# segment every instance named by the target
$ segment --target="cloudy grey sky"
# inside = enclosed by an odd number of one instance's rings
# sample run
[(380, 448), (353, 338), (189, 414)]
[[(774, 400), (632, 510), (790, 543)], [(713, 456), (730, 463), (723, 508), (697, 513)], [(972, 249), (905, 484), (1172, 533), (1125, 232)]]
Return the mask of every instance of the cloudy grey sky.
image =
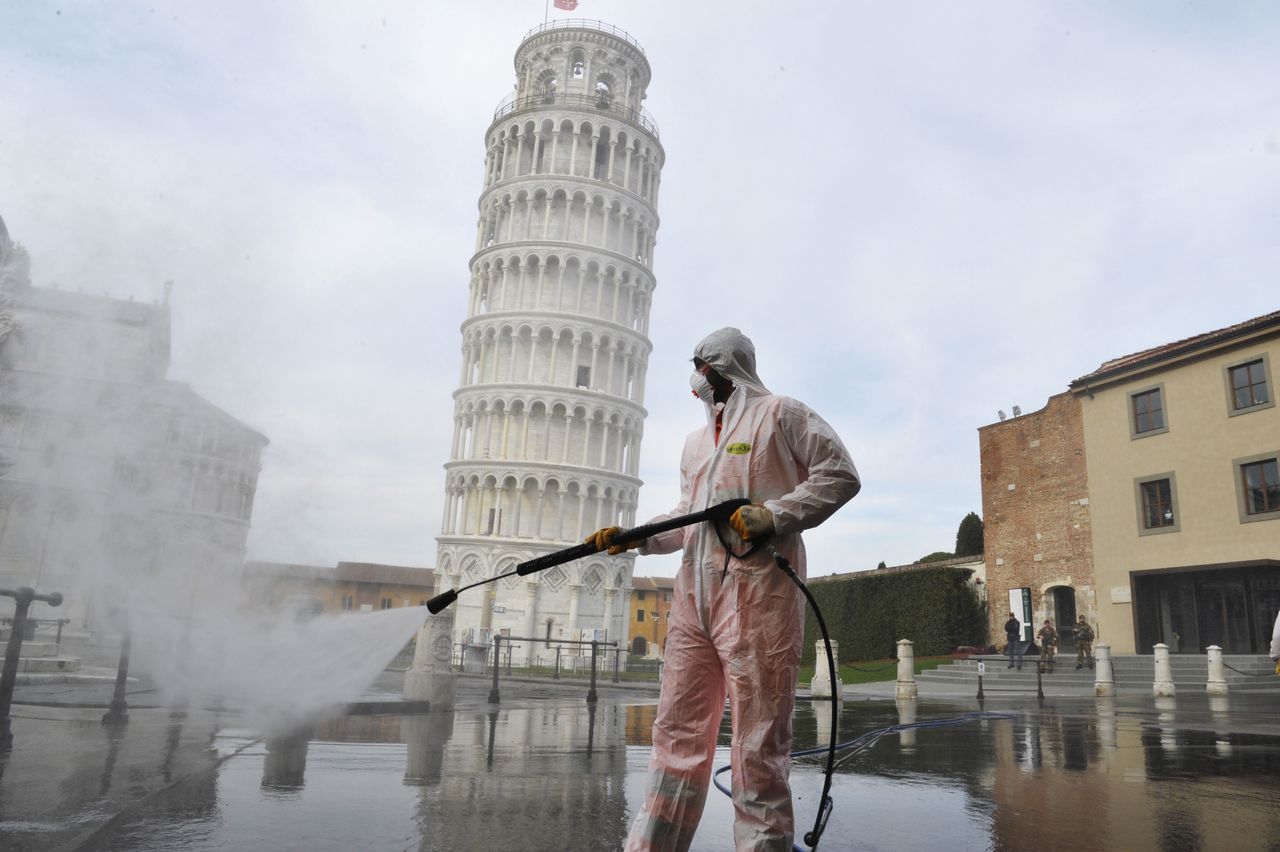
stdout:
[[(582, 0), (576, 14), (626, 28), (644, 46), (655, 73), (647, 102), (667, 151), (658, 236), (640, 518), (675, 505), (679, 446), (701, 415), (686, 386), (692, 345), (712, 328), (736, 324), (755, 339), (764, 382), (810, 404), (844, 436), (866, 481), (862, 495), (808, 538), (811, 575), (900, 563), (952, 547), (959, 519), (981, 507), (976, 429), (1017, 403), (1028, 413), (1104, 360), (1280, 308), (1280, 14), (1272, 3), (941, 3)], [(8, 2), (0, 6), (0, 215), (32, 255), (34, 283), (152, 301), (173, 279), (173, 376), (269, 436), (250, 541), (251, 558), (327, 564), (344, 559), (432, 566), (440, 521), (467, 284), (482, 179), (484, 130), (514, 82), (512, 55), (523, 35), (545, 17), (540, 0), (477, 2)], [(674, 574), (676, 559), (649, 557), (636, 573)]]

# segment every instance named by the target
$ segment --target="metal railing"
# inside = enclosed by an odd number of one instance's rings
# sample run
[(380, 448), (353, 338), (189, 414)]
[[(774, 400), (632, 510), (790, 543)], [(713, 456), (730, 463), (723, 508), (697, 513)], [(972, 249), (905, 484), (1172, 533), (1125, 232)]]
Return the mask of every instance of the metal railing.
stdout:
[(509, 95), (500, 102), (495, 110), (493, 121), (496, 122), (509, 115), (546, 106), (567, 106), (594, 110), (627, 120), (643, 129), (655, 138), (659, 138), (659, 131), (656, 123), (644, 109), (637, 110), (618, 103), (611, 97), (594, 94), (548, 92), (517, 98), (513, 95)]
[(522, 43), (535, 35), (556, 30), (583, 29), (601, 32), (614, 36), (626, 42), (638, 50), (648, 61), (643, 48), (632, 34), (613, 25), (594, 19), (577, 18), (575, 19), (564, 19), (549, 21), (535, 27), (525, 34), (521, 41)]

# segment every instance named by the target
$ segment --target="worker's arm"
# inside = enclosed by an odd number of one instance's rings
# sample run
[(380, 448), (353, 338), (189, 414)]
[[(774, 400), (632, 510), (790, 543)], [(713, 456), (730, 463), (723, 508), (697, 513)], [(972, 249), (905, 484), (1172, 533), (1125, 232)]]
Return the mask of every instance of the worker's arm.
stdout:
[(819, 525), (859, 492), (861, 484), (854, 462), (835, 431), (812, 410), (795, 400), (785, 399), (779, 411), (779, 429), (791, 450), (809, 472), (807, 478), (791, 491), (779, 498), (765, 501), (763, 505), (773, 516), (775, 532), (779, 535), (796, 533)]

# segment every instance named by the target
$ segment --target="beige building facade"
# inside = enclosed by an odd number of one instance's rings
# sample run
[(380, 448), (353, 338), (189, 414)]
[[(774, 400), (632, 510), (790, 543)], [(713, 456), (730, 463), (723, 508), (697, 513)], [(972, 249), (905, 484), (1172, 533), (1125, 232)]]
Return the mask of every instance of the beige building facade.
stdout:
[(1099, 632), (1118, 653), (1149, 653), (1154, 643), (1165, 642), (1173, 653), (1202, 653), (1207, 645), (1218, 645), (1228, 653), (1256, 653), (1265, 651), (1280, 602), (1280, 479), (1276, 478), (1280, 448), (1280, 408), (1275, 407), (1275, 367), (1280, 364), (1280, 316), (1278, 312), (1230, 327), (1111, 361), (1070, 384), (1081, 408), (1092, 532), (1093, 569), (1099, 592), (1097, 610)]

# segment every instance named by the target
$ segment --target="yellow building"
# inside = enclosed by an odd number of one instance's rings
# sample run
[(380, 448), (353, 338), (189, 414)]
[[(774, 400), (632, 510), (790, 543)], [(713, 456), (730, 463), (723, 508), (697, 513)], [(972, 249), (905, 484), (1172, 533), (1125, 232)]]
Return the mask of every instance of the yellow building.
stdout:
[(249, 605), (275, 609), (290, 607), (313, 612), (366, 611), (424, 605), (435, 593), (435, 572), (430, 569), (369, 563), (340, 562), (334, 567), (268, 562), (247, 562), (242, 573), (242, 590)]
[(1212, 644), (1229, 653), (1264, 653), (1280, 603), (1280, 409), (1275, 406), (1276, 366), (1280, 364), (1280, 311), (1247, 322), (1109, 361), (1069, 385), (1081, 405), (1099, 635), (1118, 653), (1147, 653), (1161, 641), (1174, 653), (1199, 653)]
[(666, 641), (674, 579), (666, 577), (633, 577), (628, 635), (628, 646), (632, 655), (640, 656), (661, 657)]

